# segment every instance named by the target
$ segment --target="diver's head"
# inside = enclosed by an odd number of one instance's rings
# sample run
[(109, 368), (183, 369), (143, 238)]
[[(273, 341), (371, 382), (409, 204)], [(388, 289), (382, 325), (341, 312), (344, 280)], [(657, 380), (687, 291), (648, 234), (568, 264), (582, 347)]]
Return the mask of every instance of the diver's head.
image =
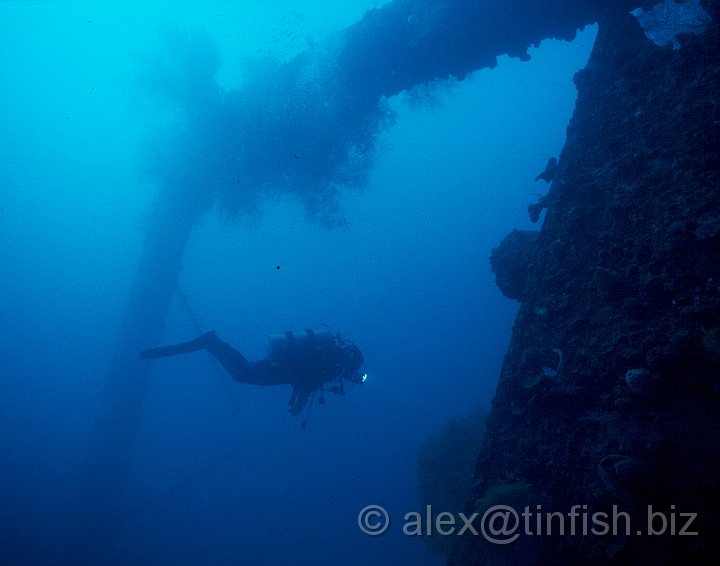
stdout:
[(343, 377), (355, 383), (362, 383), (364, 380), (363, 375), (358, 372), (364, 361), (364, 357), (358, 348), (354, 344), (347, 342), (342, 347), (342, 357)]

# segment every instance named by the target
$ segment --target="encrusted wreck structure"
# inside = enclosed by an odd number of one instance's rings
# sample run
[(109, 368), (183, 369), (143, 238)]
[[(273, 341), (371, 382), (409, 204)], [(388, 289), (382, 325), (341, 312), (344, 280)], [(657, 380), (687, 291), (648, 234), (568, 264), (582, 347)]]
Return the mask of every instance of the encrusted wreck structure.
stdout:
[[(512, 544), (490, 544), (475, 536), (449, 559), (451, 564), (645, 564), (715, 563), (720, 555), (717, 503), (720, 499), (720, 174), (720, 41), (717, 1), (703, 4), (714, 19), (703, 34), (677, 36), (677, 48), (658, 46), (647, 37), (637, 20), (629, 14), (599, 20), (599, 33), (587, 67), (575, 76), (579, 97), (549, 193), (529, 211), (536, 215), (547, 209), (539, 233), (514, 232), (494, 251), (492, 261), (501, 291), (521, 303), (490, 416), (467, 510), (481, 514), (499, 504), (513, 506), (520, 514), (519, 538)], [(496, 517), (494, 528), (512, 527), (512, 516)]]

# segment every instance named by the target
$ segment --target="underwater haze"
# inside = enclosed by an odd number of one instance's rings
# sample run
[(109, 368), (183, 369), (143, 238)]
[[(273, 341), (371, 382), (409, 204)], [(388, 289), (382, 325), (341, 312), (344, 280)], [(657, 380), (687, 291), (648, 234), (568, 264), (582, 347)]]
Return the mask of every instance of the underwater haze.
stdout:
[[(312, 113), (313, 146), (283, 147), (302, 115), (259, 119), (266, 108), (300, 108), (309, 95), (282, 86), (305, 53), (320, 49), (330, 59), (340, 33), (383, 2), (309, 1), (270, 2), (0, 2), (0, 259), (0, 423), (0, 561), (4, 564), (92, 564), (76, 541), (93, 538), (92, 527), (112, 535), (100, 544), (117, 564), (442, 564), (420, 538), (392, 528), (384, 536), (368, 536), (358, 528), (357, 515), (368, 504), (382, 505), (396, 522), (421, 507), (416, 497), (416, 462), (421, 443), (451, 419), (490, 406), (517, 306), (498, 291), (489, 264), (490, 252), (510, 230), (530, 228), (527, 208), (547, 186), (532, 180), (561, 149), (576, 97), (572, 76), (585, 65), (594, 40), (594, 26), (580, 32), (573, 42), (547, 40), (529, 50), (531, 61), (501, 56), (496, 67), (388, 97), (377, 116), (355, 105), (342, 112)], [(186, 244), (164, 250), (179, 265), (160, 340), (146, 348), (188, 340), (211, 329), (253, 361), (265, 357), (269, 334), (327, 326), (353, 341), (364, 353), (366, 381), (296, 417), (287, 411), (290, 386), (264, 387), (235, 383), (205, 351), (153, 361), (137, 419), (108, 403), (106, 381), (126, 322), (129, 297), (142, 282), (141, 258), (161, 216), (173, 228), (191, 216)], [(132, 458), (101, 480), (124, 485), (120, 513), (96, 515), (81, 493), (99, 419), (109, 411), (132, 432)], [(344, 135), (356, 157), (327, 157)], [(162, 206), (168, 194), (191, 195), (184, 209)], [(112, 454), (129, 436), (109, 436), (99, 451)], [(332, 66), (323, 66), (311, 84), (332, 81)], [(300, 174), (290, 168), (301, 159), (318, 160)], [(140, 307), (149, 322), (159, 308), (154, 302)], [(272, 99), (278, 91), (296, 102)], [(363, 100), (351, 91), (342, 100)]]

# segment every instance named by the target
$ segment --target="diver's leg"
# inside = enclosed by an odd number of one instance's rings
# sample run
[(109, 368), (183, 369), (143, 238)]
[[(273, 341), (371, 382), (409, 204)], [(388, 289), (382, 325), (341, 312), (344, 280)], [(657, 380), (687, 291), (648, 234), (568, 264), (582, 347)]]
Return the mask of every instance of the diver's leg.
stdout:
[(238, 351), (216, 337), (214, 341), (205, 347), (219, 362), (235, 381), (246, 384), (269, 386), (289, 383), (276, 369), (272, 363), (266, 359), (250, 362)]
[(221, 340), (215, 334), (205, 347), (225, 369), (236, 382), (252, 385), (282, 385), (290, 382), (277, 370), (276, 365), (266, 359), (255, 362), (248, 362), (246, 358), (234, 348)]
[(238, 382), (256, 385), (276, 385), (288, 383), (288, 381), (282, 377), (268, 360), (263, 360), (256, 362), (250, 362), (238, 351), (220, 339), (215, 332), (211, 331), (191, 341), (169, 346), (161, 347), (141, 352), (140, 357), (145, 359), (177, 355), (204, 349), (211, 353), (234, 380)]
[(193, 340), (173, 345), (146, 350), (140, 353), (140, 358), (147, 359), (172, 356), (197, 351), (205, 348), (215, 340), (219, 340), (213, 330)]
[(251, 365), (241, 353), (223, 341), (215, 334), (212, 339), (204, 346), (207, 351), (213, 355), (234, 380), (241, 382), (247, 382), (246, 378), (250, 372)]
[(215, 336), (213, 340), (206, 348), (220, 363), (235, 381), (246, 384), (268, 386), (288, 384), (289, 380), (279, 370), (278, 366), (266, 358), (258, 361), (249, 362), (242, 354)]

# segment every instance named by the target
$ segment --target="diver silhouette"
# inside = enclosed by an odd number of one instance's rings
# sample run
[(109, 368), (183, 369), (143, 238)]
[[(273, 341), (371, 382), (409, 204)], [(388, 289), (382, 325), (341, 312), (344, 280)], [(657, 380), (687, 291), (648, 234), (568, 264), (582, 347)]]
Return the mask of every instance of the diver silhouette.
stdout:
[[(323, 391), (344, 394), (343, 380), (362, 384), (366, 376), (358, 372), (364, 360), (363, 355), (354, 343), (328, 330), (307, 330), (301, 332), (287, 332), (270, 336), (270, 353), (266, 358), (256, 361), (249, 361), (238, 351), (220, 339), (215, 331), (208, 332), (191, 341), (147, 350), (140, 353), (141, 358), (148, 359), (172, 356), (202, 350), (210, 352), (235, 381), (247, 384), (269, 386), (288, 384), (292, 386), (292, 394), (289, 401), (289, 411), (294, 415), (298, 415), (316, 390), (321, 392), (320, 403), (324, 402)], [(323, 386), (333, 382), (333, 386), (327, 389)]]

